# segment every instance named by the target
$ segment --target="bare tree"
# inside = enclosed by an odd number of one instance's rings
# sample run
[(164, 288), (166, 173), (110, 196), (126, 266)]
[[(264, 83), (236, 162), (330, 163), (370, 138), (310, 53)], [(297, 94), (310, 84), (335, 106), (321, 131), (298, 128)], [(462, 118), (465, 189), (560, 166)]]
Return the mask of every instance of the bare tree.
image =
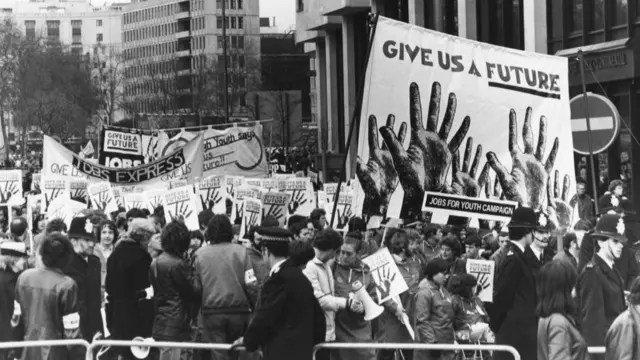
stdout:
[(122, 113), (126, 110), (128, 105), (124, 90), (125, 80), (125, 65), (122, 52), (117, 48), (113, 46), (107, 46), (103, 44), (96, 44), (93, 50), (93, 57), (92, 61), (93, 67), (91, 75), (94, 85), (98, 92), (98, 110), (97, 115), (102, 123), (111, 124), (118, 120)]

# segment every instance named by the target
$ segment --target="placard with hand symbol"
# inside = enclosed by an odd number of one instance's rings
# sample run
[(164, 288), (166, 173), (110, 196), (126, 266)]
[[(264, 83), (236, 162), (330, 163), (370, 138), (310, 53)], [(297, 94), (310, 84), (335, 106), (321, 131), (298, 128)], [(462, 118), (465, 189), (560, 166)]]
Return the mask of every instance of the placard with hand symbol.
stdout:
[(146, 206), (152, 214), (160, 206), (164, 206), (164, 195), (167, 190), (163, 189), (151, 189), (143, 192), (144, 197), (146, 201)]
[(287, 218), (289, 214), (288, 210), (288, 206), (290, 202), (291, 195), (287, 193), (275, 192), (268, 192), (263, 195), (263, 217), (271, 216), (278, 220), (280, 226), (284, 226), (286, 222)]
[(199, 225), (196, 208), (196, 197), (192, 186), (185, 186), (165, 191), (164, 202), (165, 219), (167, 222), (176, 221), (184, 222), (187, 227), (191, 230), (199, 230)]
[(89, 185), (87, 180), (78, 180), (74, 179), (69, 181), (70, 196), (72, 200), (84, 203), (89, 205), (90, 201), (88, 191), (88, 185)]
[(240, 231), (239, 238), (241, 239), (245, 238), (245, 237), (254, 226), (259, 226), (261, 222), (263, 207), (261, 200), (250, 198), (245, 198), (242, 202), (243, 211)]
[(202, 210), (209, 210), (216, 214), (221, 213), (226, 213), (226, 209), (227, 187), (222, 185), (224, 185), (225, 177), (221, 175), (216, 175), (201, 179), (197, 186), (200, 203)]
[(289, 215), (297, 214), (295, 215), (309, 216), (315, 206), (314, 202), (314, 190), (309, 178), (290, 178), (286, 180), (286, 192), (292, 195), (288, 207)]
[(491, 260), (483, 260), (467, 259), (466, 268), (467, 273), (474, 275), (477, 279), (477, 285), (475, 289), (475, 294), (484, 302), (493, 302), (493, 282), (495, 271), (495, 262)]
[(363, 263), (369, 267), (375, 284), (378, 297), (378, 303), (381, 304), (409, 289), (389, 251), (388, 248), (382, 248), (375, 253), (363, 259)]
[(110, 183), (106, 182), (99, 182), (101, 183), (90, 184), (88, 187), (89, 196), (91, 201), (91, 205), (93, 209), (100, 210), (107, 214), (118, 210), (118, 204), (115, 198), (113, 190)]
[(69, 189), (68, 191), (69, 182), (67, 178), (56, 176), (44, 176), (42, 179), (42, 183), (41, 185), (43, 190), (46, 209), (48, 209), (49, 205), (58, 197), (62, 197), (67, 199), (70, 198)]
[(233, 202), (233, 206), (230, 219), (233, 224), (238, 218), (242, 218), (243, 214), (244, 205), (243, 200), (246, 198), (260, 199), (261, 195), (261, 189), (257, 188), (246, 185), (241, 186), (236, 188)]

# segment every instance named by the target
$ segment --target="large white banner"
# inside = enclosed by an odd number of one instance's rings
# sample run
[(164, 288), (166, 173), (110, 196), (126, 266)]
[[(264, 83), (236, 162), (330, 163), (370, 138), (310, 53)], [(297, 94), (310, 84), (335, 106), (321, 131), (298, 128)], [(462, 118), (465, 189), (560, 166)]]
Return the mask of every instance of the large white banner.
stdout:
[(379, 17), (367, 70), (359, 132), (358, 160), (356, 173), (362, 189), (355, 194), (355, 214), (380, 215), (393, 218), (414, 219), (419, 217), (425, 191), (440, 192), (474, 198), (492, 198), (510, 200), (537, 210), (548, 210), (547, 205), (552, 204), (561, 224), (567, 226), (570, 218), (570, 207), (551, 190), (565, 187), (573, 193), (574, 179), (568, 84), (568, 59), (564, 58), (503, 48), (440, 33)]
[[(224, 130), (209, 129), (202, 132), (203, 136), (203, 172), (204, 176), (220, 175), (243, 176), (248, 178), (255, 177), (259, 178), (265, 177), (268, 172), (268, 165), (262, 137), (262, 124), (257, 124), (251, 127), (231, 127)], [(198, 133), (184, 131), (169, 139), (166, 143), (158, 141), (161, 155), (167, 154), (182, 146), (194, 138)], [(165, 136), (160, 133), (161, 138), (169, 138)]]
[(187, 179), (189, 183), (193, 183), (195, 178), (202, 176), (202, 156), (200, 150), (202, 146), (202, 136), (198, 136), (180, 148), (168, 155), (147, 164), (130, 168), (117, 168), (107, 167), (85, 161), (56, 141), (48, 136), (44, 136), (43, 144), (44, 148), (42, 176), (56, 176), (70, 178), (86, 178), (93, 183), (105, 181), (115, 186), (128, 186), (146, 189), (153, 188), (168, 188), (171, 181), (179, 179)]

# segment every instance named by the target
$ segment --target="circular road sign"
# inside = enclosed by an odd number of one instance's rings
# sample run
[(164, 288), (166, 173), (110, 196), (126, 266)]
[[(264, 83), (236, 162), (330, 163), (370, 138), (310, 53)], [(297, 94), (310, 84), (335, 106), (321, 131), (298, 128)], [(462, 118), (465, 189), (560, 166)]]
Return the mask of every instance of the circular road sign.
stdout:
[(574, 151), (580, 154), (586, 155), (589, 154), (589, 143), (585, 110), (585, 104), (587, 104), (590, 121), (592, 148), (592, 152), (596, 154), (606, 150), (616, 139), (620, 129), (620, 115), (614, 104), (606, 97), (588, 92), (586, 103), (584, 94), (577, 95), (570, 100), (571, 120), (571, 126), (572, 130)]

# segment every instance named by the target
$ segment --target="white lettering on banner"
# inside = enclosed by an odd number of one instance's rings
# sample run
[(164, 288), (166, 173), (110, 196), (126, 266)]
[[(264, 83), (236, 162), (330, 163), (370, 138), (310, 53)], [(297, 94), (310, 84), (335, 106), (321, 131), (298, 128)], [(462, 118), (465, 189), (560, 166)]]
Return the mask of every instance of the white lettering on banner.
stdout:
[[(447, 223), (449, 216), (462, 216), (470, 219), (469, 227), (479, 227), (479, 220), (503, 221), (510, 215), (513, 208), (507, 204), (495, 202), (485, 190), (498, 183), (500, 193), (509, 201), (540, 211), (547, 206), (547, 188), (570, 188), (567, 198), (571, 198), (575, 182), (571, 122), (567, 58), (527, 52), (490, 45), (418, 27), (408, 27), (403, 23), (381, 16), (377, 20), (377, 30), (372, 41), (372, 51), (367, 64), (359, 124), (356, 179), (360, 184), (353, 184), (353, 216), (396, 218), (411, 222), (419, 219), (424, 210), (432, 213), (431, 223)], [(428, 210), (422, 208), (425, 193), (443, 193), (446, 189), (459, 198), (431, 199), (436, 203)], [(560, 228), (569, 228), (572, 217), (570, 207), (562, 207), (553, 221), (564, 221)], [(333, 189), (325, 185), (324, 189), (330, 199)], [(441, 207), (455, 208), (456, 214), (450, 211), (440, 211)], [(393, 114), (396, 120), (384, 123), (389, 114)], [(383, 157), (380, 149), (383, 144), (387, 146)], [(553, 184), (557, 178), (564, 180), (562, 184)], [(483, 218), (489, 212), (494, 218)], [(398, 176), (380, 176), (394, 173)]]
[(249, 128), (234, 127), (223, 130), (210, 129), (204, 132), (204, 151), (203, 156), (204, 160), (203, 169), (205, 175), (218, 175), (225, 174), (229, 175), (258, 176), (264, 176), (268, 172), (266, 158), (262, 144), (262, 126), (260, 124)]
[(105, 165), (109, 167), (118, 168), (126, 168), (135, 167), (139, 166), (143, 164), (143, 162), (139, 160), (124, 159), (120, 158), (106, 156), (105, 159)]

